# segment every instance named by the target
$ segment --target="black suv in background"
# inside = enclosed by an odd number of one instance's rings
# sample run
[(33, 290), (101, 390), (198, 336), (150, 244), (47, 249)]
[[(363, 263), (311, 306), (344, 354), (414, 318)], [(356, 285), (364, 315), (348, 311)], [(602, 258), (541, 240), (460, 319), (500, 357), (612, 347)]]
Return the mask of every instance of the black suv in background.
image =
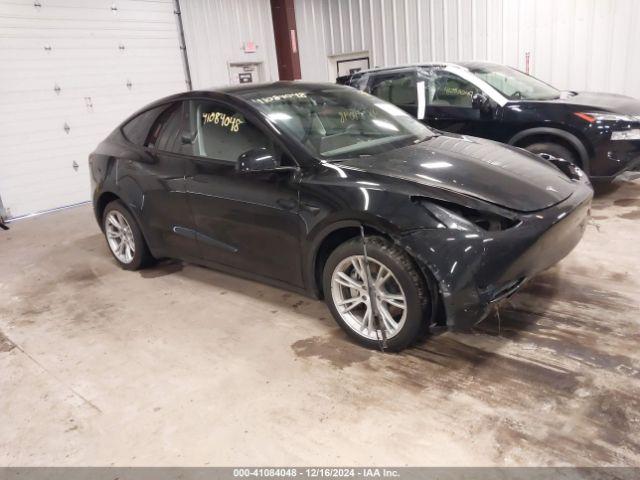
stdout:
[(486, 138), (524, 148), (532, 152), (566, 159), (579, 166), (594, 180), (613, 180), (618, 174), (640, 168), (640, 102), (630, 97), (611, 94), (561, 91), (537, 79), (510, 67), (482, 62), (427, 64), (367, 70), (336, 79), (338, 83), (352, 86), (395, 104), (431, 127), (451, 132)]

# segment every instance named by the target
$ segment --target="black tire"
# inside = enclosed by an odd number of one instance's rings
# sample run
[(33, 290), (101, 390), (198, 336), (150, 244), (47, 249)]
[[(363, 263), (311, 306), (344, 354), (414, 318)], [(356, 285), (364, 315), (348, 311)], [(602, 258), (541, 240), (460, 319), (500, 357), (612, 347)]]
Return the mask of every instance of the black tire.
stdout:
[(546, 154), (569, 161), (575, 165), (580, 166), (580, 164), (574, 153), (569, 149), (561, 144), (550, 142), (543, 142), (539, 143), (534, 143), (523, 147), (528, 151), (535, 154)]
[[(151, 254), (138, 224), (129, 211), (120, 200), (114, 200), (107, 205), (103, 213), (102, 223), (104, 235), (110, 252), (122, 269), (129, 270), (137, 270), (153, 264), (155, 260)], [(116, 255), (109, 243), (107, 236), (107, 219), (110, 213), (115, 212), (123, 216), (126, 220), (130, 228), (134, 245), (134, 252), (132, 260), (128, 263), (120, 260)]]
[[(383, 265), (392, 272), (404, 293), (406, 300), (406, 316), (405, 323), (397, 333), (387, 340), (387, 350), (395, 352), (401, 351), (414, 343), (425, 330), (423, 326), (431, 323), (429, 318), (431, 309), (426, 306), (430, 304), (428, 289), (424, 279), (408, 254), (402, 249), (391, 242), (381, 237), (366, 237), (367, 256)], [(378, 340), (368, 338), (355, 331), (346, 323), (338, 311), (333, 298), (331, 283), (334, 271), (344, 259), (356, 255), (363, 255), (363, 245), (359, 236), (342, 244), (335, 249), (328, 258), (323, 271), (323, 288), (325, 300), (336, 321), (345, 332), (359, 344), (368, 348), (379, 348), (380, 344)]]

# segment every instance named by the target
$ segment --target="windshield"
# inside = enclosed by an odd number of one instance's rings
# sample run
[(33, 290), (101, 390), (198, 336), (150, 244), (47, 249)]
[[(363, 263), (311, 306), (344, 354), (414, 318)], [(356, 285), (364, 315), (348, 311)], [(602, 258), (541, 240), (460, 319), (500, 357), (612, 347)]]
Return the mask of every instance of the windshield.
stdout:
[(249, 101), (269, 119), (279, 127), (291, 135), (309, 150), (313, 156), (324, 159), (333, 160), (358, 156), (373, 155), (422, 141), (434, 135), (429, 129), (396, 106), (357, 90), (343, 87), (323, 86), (313, 89), (293, 86), (286, 91), (281, 88), (265, 89), (244, 94), (243, 97)]
[(483, 65), (483, 66), (468, 69), (474, 74), (486, 82), (510, 100), (548, 100), (560, 98), (560, 91), (541, 81), (535, 78), (510, 67), (495, 65)]

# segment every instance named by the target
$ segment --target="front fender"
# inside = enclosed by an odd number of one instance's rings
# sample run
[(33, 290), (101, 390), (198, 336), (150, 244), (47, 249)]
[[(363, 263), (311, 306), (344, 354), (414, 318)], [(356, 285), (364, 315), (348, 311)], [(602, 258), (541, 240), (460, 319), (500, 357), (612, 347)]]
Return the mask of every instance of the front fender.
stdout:
[(419, 204), (412, 201), (410, 193), (397, 192), (385, 190), (377, 186), (359, 184), (357, 185), (345, 185), (320, 188), (316, 185), (304, 191), (301, 198), (300, 213), (306, 229), (306, 242), (303, 242), (303, 276), (310, 291), (315, 295), (320, 295), (316, 279), (316, 262), (318, 253), (324, 241), (335, 232), (345, 229), (359, 229), (361, 225), (371, 230), (377, 231), (397, 242), (404, 232), (418, 228), (436, 228), (438, 222)]
[(427, 268), (435, 279), (437, 283), (445, 309), (448, 326), (466, 327), (482, 318), (476, 279), (476, 273), (482, 266), (486, 249), (481, 235), (465, 231), (445, 229), (420, 229), (403, 235), (398, 242), (423, 268)]
[(319, 298), (321, 289), (317, 280), (316, 263), (318, 259), (318, 255), (324, 242), (333, 234), (342, 231), (350, 230), (350, 236), (358, 235), (361, 227), (369, 231), (373, 230), (379, 232), (396, 240), (399, 236), (399, 232), (388, 222), (375, 216), (353, 213), (351, 217), (346, 218), (342, 215), (338, 218), (329, 219), (321, 225), (317, 226), (311, 234), (303, 252), (303, 277), (308, 288), (307, 288), (315, 297)]
[(584, 171), (588, 173), (589, 171), (590, 156), (584, 143), (574, 134), (563, 129), (551, 127), (534, 127), (519, 132), (509, 139), (507, 143), (513, 146), (521, 142), (529, 137), (533, 137), (537, 135), (546, 135), (558, 137), (566, 141), (576, 149), (580, 157)]

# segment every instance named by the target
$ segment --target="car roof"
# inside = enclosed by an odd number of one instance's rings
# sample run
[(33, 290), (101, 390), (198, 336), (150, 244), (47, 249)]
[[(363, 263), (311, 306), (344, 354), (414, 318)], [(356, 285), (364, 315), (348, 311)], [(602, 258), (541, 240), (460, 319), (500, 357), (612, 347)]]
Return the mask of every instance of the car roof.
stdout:
[(345, 88), (334, 83), (326, 82), (283, 81), (243, 85), (237, 85), (216, 87), (186, 92), (176, 95), (184, 99), (196, 97), (209, 94), (220, 94), (243, 98), (256, 93), (267, 93), (272, 95), (294, 91), (302, 91), (307, 92), (316, 91), (327, 87), (336, 88)]
[(175, 94), (161, 98), (145, 106), (141, 111), (163, 104), (176, 101), (187, 100), (200, 97), (210, 97), (214, 100), (216, 96), (225, 95), (230, 96), (245, 100), (257, 93), (263, 93), (266, 95), (276, 95), (294, 92), (311, 92), (320, 90), (326, 88), (350, 88), (338, 84), (327, 82), (322, 83), (318, 82), (288, 81), (278, 81), (274, 82), (245, 85), (238, 85), (218, 87), (188, 91)]
[(335, 87), (337, 84), (326, 82), (322, 83), (318, 82), (292, 81), (279, 81), (274, 82), (244, 85), (235, 85), (211, 89), (210, 91), (237, 96), (244, 96), (252, 93), (280, 91), (281, 92), (290, 91), (293, 89), (303, 91), (310, 91), (317, 90), (321, 88), (331, 87)]
[(409, 64), (385, 67), (378, 67), (359, 71), (353, 75), (359, 75), (367, 73), (382, 72), (390, 72), (425, 67), (436, 67), (445, 68), (449, 67), (458, 68), (469, 70), (481, 67), (491, 66), (496, 64), (491, 62), (473, 61), (466, 61), (462, 62), (433, 62)]

